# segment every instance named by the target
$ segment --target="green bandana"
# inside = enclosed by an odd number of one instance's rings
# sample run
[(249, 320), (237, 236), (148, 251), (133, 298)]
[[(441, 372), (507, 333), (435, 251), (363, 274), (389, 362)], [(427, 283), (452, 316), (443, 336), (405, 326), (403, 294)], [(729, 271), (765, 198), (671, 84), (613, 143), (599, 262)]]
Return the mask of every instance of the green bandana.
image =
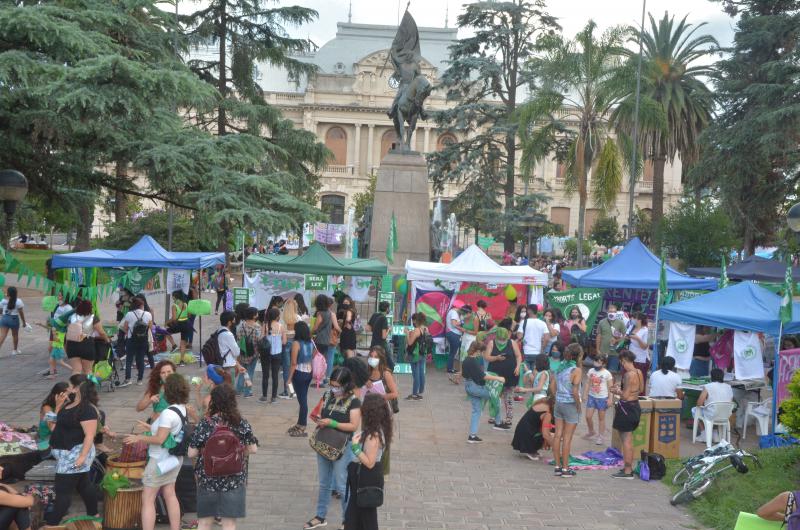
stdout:
[(571, 367), (575, 367), (577, 363), (573, 360), (569, 360), (571, 361), (562, 361), (560, 365), (557, 367), (556, 372), (559, 373)]
[(500, 327), (496, 327), (495, 330), (495, 336), (497, 342), (505, 343), (509, 339), (510, 333), (508, 329)]

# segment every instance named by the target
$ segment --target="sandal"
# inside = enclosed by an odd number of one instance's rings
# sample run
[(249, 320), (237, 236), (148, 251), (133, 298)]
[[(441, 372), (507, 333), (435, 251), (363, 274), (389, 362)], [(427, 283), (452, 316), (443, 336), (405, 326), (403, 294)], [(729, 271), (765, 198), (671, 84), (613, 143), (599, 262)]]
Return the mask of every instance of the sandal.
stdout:
[(194, 530), (198, 528), (198, 521), (196, 520), (191, 520), (189, 521), (182, 521), (181, 524), (181, 529), (184, 530)]
[(299, 428), (289, 433), (290, 438), (291, 437), (307, 437), (307, 432), (303, 429)]
[(322, 518), (316, 516), (313, 518), (304, 525), (304, 530), (310, 530), (322, 527), (327, 526), (327, 522)]

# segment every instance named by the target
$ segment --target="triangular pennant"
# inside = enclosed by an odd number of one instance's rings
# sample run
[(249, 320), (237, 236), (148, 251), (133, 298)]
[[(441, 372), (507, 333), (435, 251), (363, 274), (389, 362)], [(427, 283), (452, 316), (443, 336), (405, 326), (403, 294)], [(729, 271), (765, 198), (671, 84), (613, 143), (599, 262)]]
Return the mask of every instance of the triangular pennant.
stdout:
[(42, 279), (43, 278), (39, 275), (36, 275), (35, 280), (35, 288), (38, 289), (39, 289)]

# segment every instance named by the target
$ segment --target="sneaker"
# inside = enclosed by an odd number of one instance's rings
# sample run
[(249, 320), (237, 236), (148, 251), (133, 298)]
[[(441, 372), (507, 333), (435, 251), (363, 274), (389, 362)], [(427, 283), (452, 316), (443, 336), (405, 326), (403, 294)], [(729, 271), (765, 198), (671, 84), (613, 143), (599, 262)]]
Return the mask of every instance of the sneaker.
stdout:
[(284, 391), (278, 395), (279, 398), (284, 399), (290, 399), (290, 397), (287, 391)]
[(625, 473), (623, 469), (621, 469), (615, 473), (611, 475), (612, 478), (623, 479), (627, 479), (629, 480), (634, 479), (634, 475), (631, 471), (631, 473)]
[(413, 397), (414, 400), (422, 400), (423, 398), (424, 397), (420, 394), (418, 394)]
[(126, 380), (120, 384), (119, 387), (126, 387), (132, 385), (132, 383), (130, 380)]
[(270, 404), (275, 404), (277, 401), (277, 399), (275, 398), (271, 398), (270, 400)]
[(493, 427), (494, 430), (505, 431), (509, 431), (510, 429), (510, 425), (505, 423), (496, 424)]
[(295, 394), (294, 392), (290, 394), (288, 399), (295, 399), (296, 397), (296, 392)]
[(523, 453), (523, 456), (529, 459), (529, 460), (536, 461), (540, 460), (540, 457), (538, 453), (534, 454), (527, 453)]
[(595, 439), (594, 441), (595, 445), (601, 446), (604, 445), (604, 438), (602, 435), (598, 435)]
[(242, 395), (243, 399), (248, 399), (253, 397), (253, 394), (249, 394), (245, 395)]
[(516, 395), (513, 397), (513, 401), (517, 402), (521, 402), (525, 399), (522, 396)]
[(472, 444), (479, 443), (483, 442), (483, 440), (477, 436), (475, 435), (470, 435), (468, 438), (467, 443)]
[(269, 399), (265, 396), (263, 396), (259, 398), (259, 401), (262, 402), (267, 402), (268, 400)]
[(412, 394), (413, 395), (409, 395), (404, 399), (409, 401), (411, 400), (414, 400), (415, 398), (416, 397)]
[(496, 421), (492, 418), (489, 418), (488, 421), (489, 424), (493, 425), (495, 422)]
[(142, 380), (138, 380), (136, 384), (138, 385), (136, 386), (143, 386), (143, 382)]
[(554, 476), (560, 476), (562, 475), (564, 470), (563, 469), (559, 467), (555, 467), (554, 470)]
[(12, 350), (11, 355), (14, 356), (21, 354), (22, 353), (18, 350)]
[(576, 471), (572, 468), (567, 468), (562, 470), (562, 472), (560, 476), (563, 478), (571, 478), (576, 476)]
[[(311, 530), (313, 529), (327, 526), (327, 520), (317, 517), (316, 517), (309, 521), (308, 521), (304, 527), (304, 530)], [(315, 524), (314, 521), (319, 521)]]

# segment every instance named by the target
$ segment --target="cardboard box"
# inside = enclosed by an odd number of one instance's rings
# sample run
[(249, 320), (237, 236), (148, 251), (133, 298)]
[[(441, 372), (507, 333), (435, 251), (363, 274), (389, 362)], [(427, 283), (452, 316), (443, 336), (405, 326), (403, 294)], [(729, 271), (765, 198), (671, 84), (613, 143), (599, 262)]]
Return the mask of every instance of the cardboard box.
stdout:
[(682, 401), (678, 399), (653, 399), (653, 412), (651, 416), (650, 441), (650, 452), (657, 453), (669, 459), (673, 459), (680, 458), (680, 418), (682, 405)]
[[(633, 431), (632, 435), (634, 460), (638, 459), (641, 450), (650, 451), (650, 440), (651, 418), (653, 410), (653, 400), (646, 397), (639, 397), (639, 403), (641, 410), (641, 417), (637, 429)], [(612, 447), (622, 451), (622, 445), (618, 430), (613, 430), (612, 435)], [(614, 409), (616, 415), (616, 406)]]

